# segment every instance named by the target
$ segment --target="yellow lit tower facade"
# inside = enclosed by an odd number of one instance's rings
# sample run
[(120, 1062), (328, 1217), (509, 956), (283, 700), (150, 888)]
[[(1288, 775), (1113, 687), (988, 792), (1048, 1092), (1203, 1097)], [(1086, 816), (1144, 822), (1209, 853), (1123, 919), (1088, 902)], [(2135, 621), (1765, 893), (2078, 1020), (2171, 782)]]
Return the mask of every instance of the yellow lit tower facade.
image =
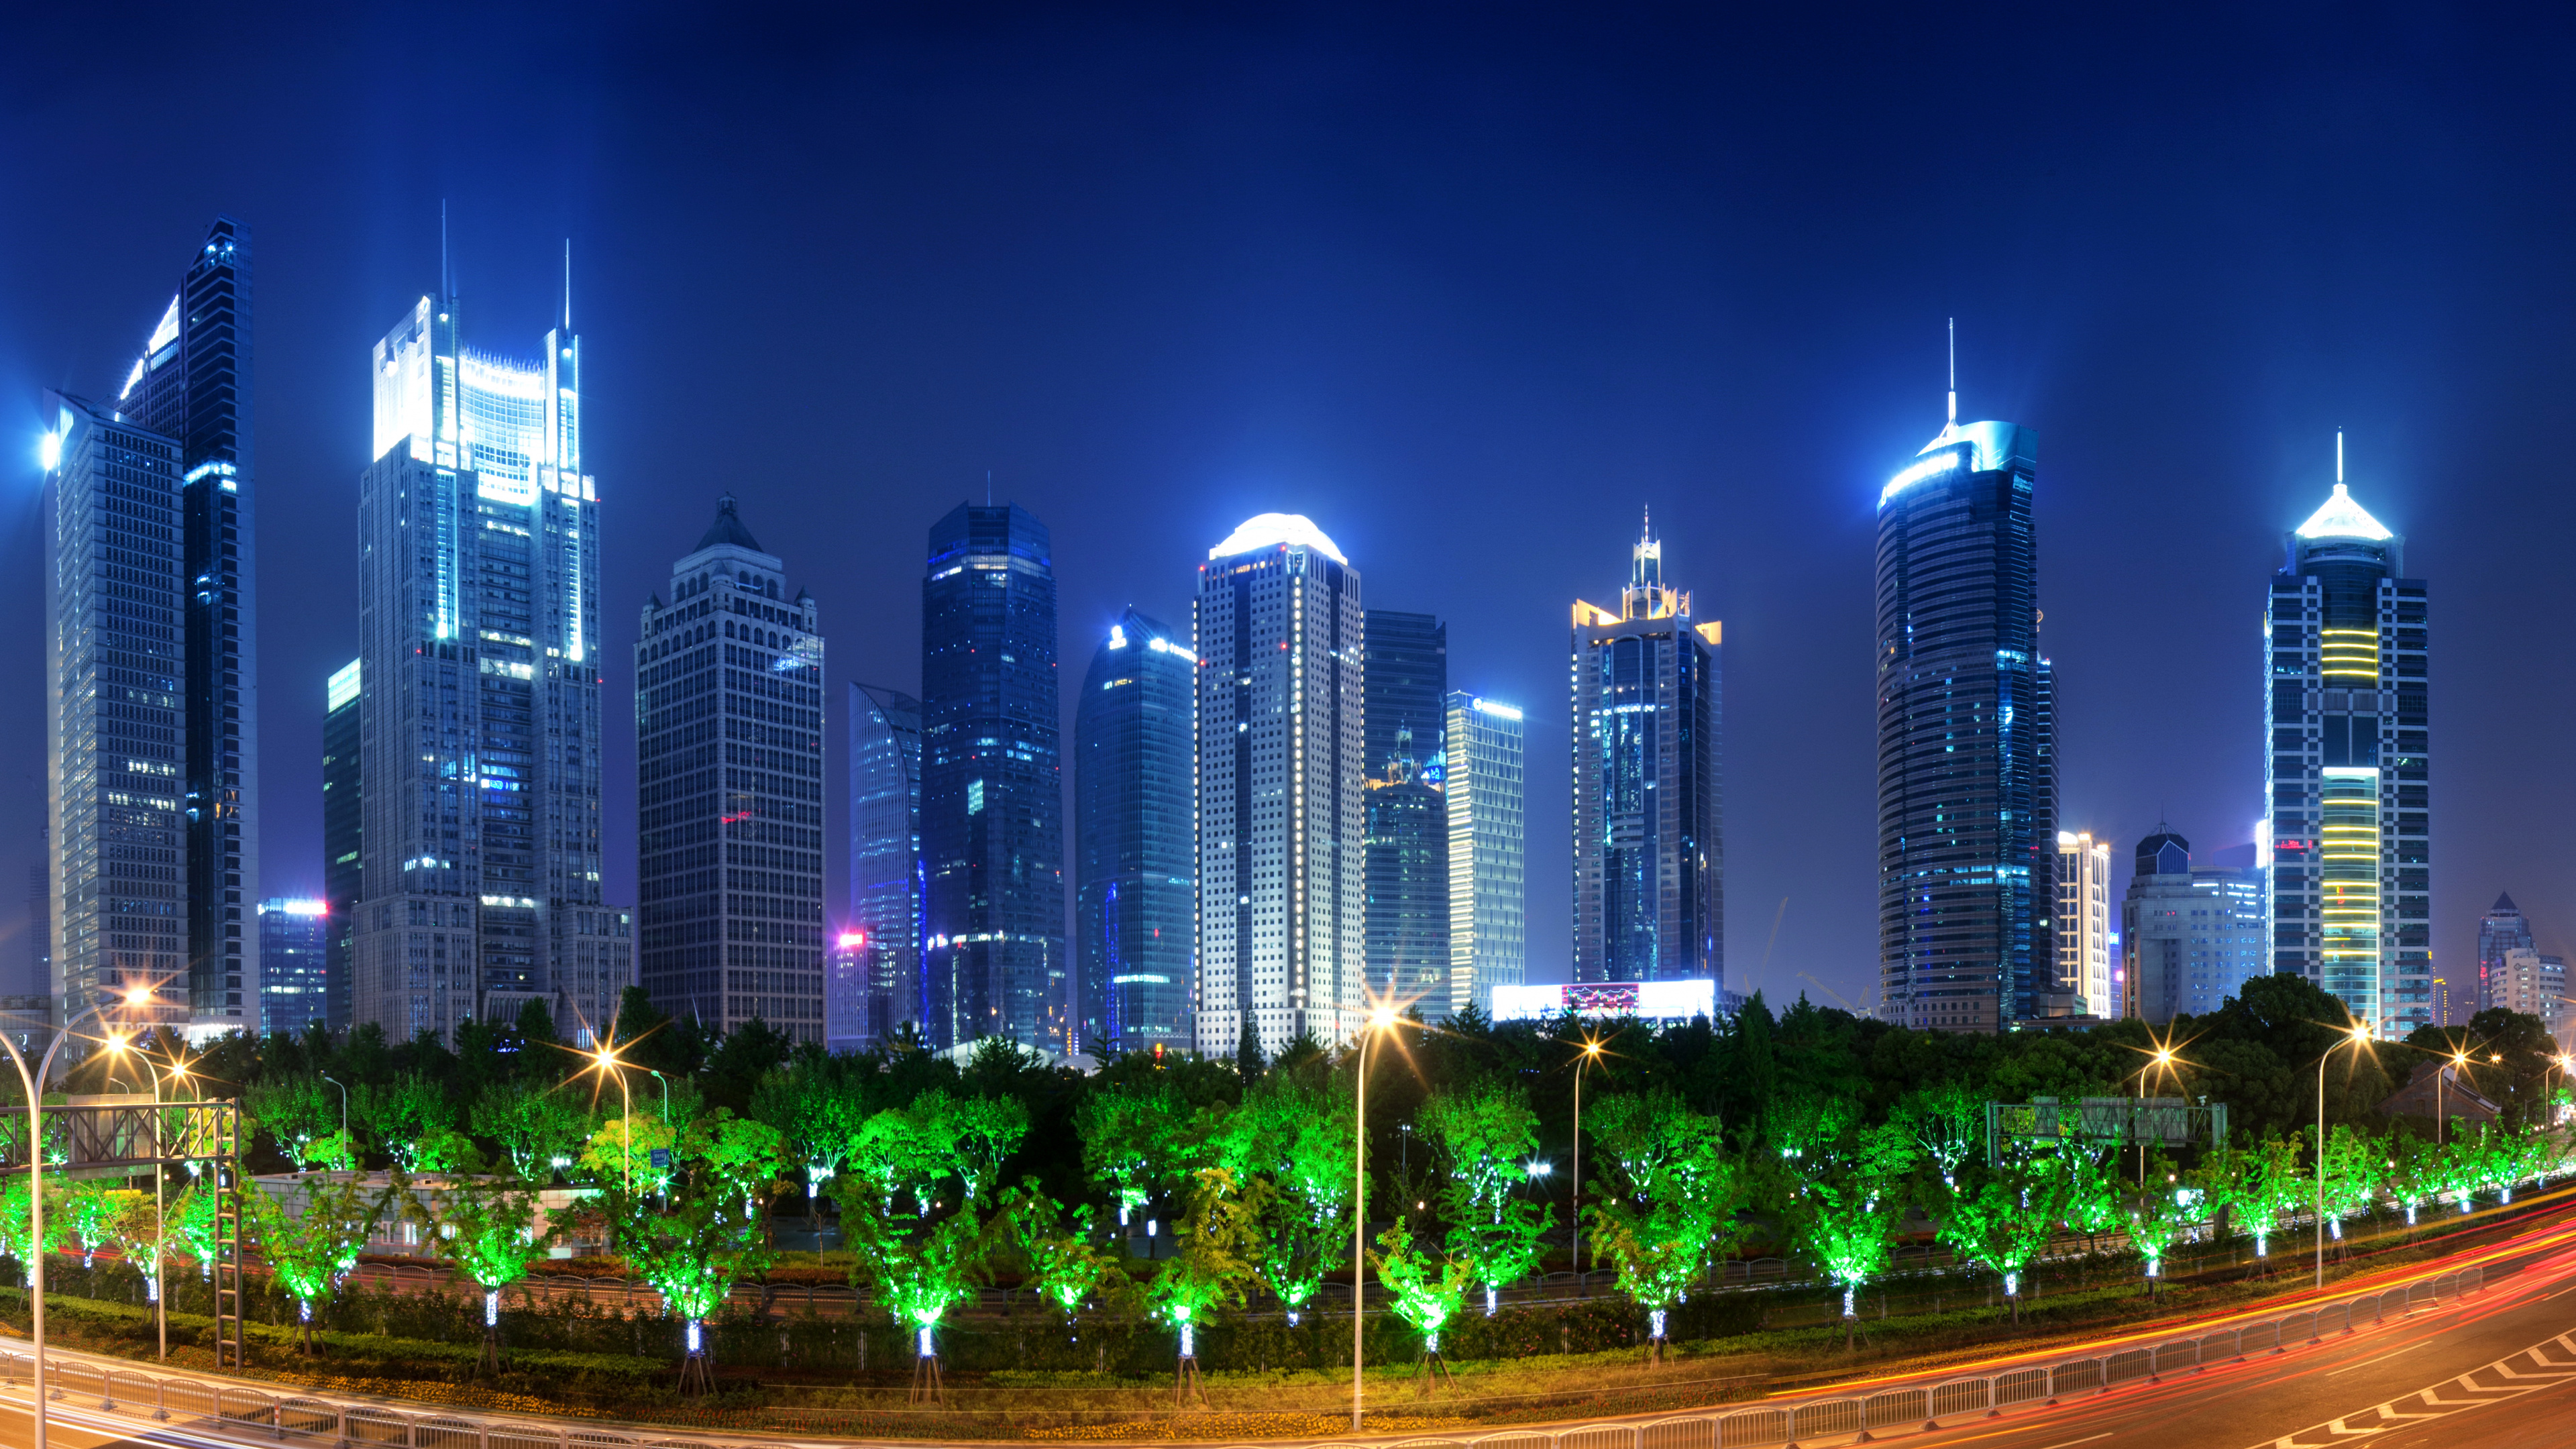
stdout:
[(2435, 1022), (2430, 955), (2427, 603), (2425, 582), (2402, 577), (2402, 540), (2365, 511), (2341, 481), (2340, 439), (2333, 496), (2288, 538), (2286, 567), (2273, 578), (2265, 622), (2269, 883), (2275, 972), (2307, 976), (2385, 1039)]

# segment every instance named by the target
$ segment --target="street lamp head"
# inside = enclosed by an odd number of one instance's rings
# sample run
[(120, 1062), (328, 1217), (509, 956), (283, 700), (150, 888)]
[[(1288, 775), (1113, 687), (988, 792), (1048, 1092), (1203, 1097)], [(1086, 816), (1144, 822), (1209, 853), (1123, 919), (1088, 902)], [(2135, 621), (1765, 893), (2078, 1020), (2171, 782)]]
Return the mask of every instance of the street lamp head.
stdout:
[(121, 1054), (128, 1050), (130, 1039), (122, 1032), (112, 1031), (106, 1037), (105, 1044), (108, 1051), (113, 1054)]
[(2495, 1052), (2490, 1055), (2490, 1063), (2500, 1064), (2503, 1060), (2502, 1056), (2500, 1052)]
[(2154, 1053), (2154, 1060), (2157, 1065), (2162, 1066), (2169, 1065), (2174, 1057), (2171, 1048), (2164, 1048)]
[(1397, 1018), (1395, 1012), (1389, 1007), (1381, 1006), (1369, 1011), (1368, 1022), (1373, 1029), (1383, 1030), (1392, 1026)]
[(147, 986), (137, 986), (124, 993), (124, 1000), (127, 1005), (138, 1007), (151, 1004), (152, 995), (151, 989)]

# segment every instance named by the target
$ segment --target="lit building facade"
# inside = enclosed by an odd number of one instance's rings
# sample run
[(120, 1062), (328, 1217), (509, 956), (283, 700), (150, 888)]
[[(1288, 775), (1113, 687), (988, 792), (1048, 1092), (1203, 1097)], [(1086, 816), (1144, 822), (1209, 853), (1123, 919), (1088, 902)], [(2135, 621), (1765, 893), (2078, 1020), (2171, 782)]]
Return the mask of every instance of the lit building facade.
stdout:
[(824, 1040), (824, 649), (815, 600), (801, 589), (790, 595), (782, 559), (761, 549), (728, 493), (698, 545), (673, 565), (669, 604), (656, 595), (644, 606), (636, 652), (640, 845), (638, 979), (658, 1010), (731, 1033), (757, 1018), (798, 1043)]
[(2516, 948), (2536, 951), (2536, 943), (2529, 920), (2507, 893), (2500, 893), (2491, 910), (2479, 921), (2477, 990), (2463, 999), (2471, 1009), (2460, 1014), (2463, 1021), (2479, 1009), (2502, 1003), (2503, 995), (2493, 984), (2501, 979), (2507, 952)]
[(882, 687), (853, 683), (848, 694), (849, 919), (837, 936), (833, 969), (826, 985), (827, 1040), (837, 1050), (883, 1041), (902, 1024), (924, 1020), (923, 982), (920, 973), (924, 887), (921, 848), (921, 701)]
[(1189, 1013), (1196, 902), (1192, 775), (1197, 658), (1182, 637), (1131, 607), (1110, 627), (1082, 682), (1075, 723), (1076, 920), (1081, 1048), (1095, 1055), (1153, 1048), (1187, 1049), (1193, 1042)]
[(347, 1030), (351, 1021), (351, 978), (356, 907), (363, 876), (363, 826), (361, 758), (362, 663), (354, 660), (328, 677), (323, 735), (323, 834), (328, 937), (324, 980), (326, 1025), (335, 1033)]
[(1071, 1051), (1074, 1036), (1064, 924), (1063, 833), (1056, 591), (1048, 530), (1018, 506), (959, 506), (930, 529), (923, 612), (922, 851), (925, 869), (923, 1028), (932, 1046), (945, 1049), (991, 1035), (1056, 1054)]
[(352, 1022), (374, 1022), (397, 1041), (427, 1030), (447, 1040), (464, 1020), (514, 1021), (528, 1003), (542, 1004), (577, 1041), (605, 1028), (634, 973), (632, 914), (602, 903), (598, 482), (583, 470), (579, 343), (565, 314), (534, 361), (510, 361), (467, 348), (456, 297), (422, 297), (373, 349), (375, 462), (360, 476), (361, 878), (353, 939)]
[(1389, 762), (1400, 757), (1410, 763), (1415, 777), (1438, 787), (1447, 694), (1446, 625), (1434, 615), (1370, 608), (1365, 617), (1365, 772), (1371, 780), (1387, 778)]
[(2049, 924), (2055, 952), (2056, 993), (2070, 998), (2066, 1014), (2110, 1018), (2121, 1014), (2119, 995), (2113, 990), (2110, 942), (2110, 844), (2095, 840), (2089, 832), (2058, 832), (2054, 878), (2054, 910)]
[(262, 1003), (260, 1031), (263, 1035), (285, 1033), (301, 1035), (310, 1024), (327, 1023), (329, 945), (333, 926), (325, 899), (271, 898), (258, 905), (258, 934)]
[(1199, 1051), (1231, 1057), (1247, 1033), (1270, 1056), (1303, 1032), (1327, 1044), (1346, 1038), (1360, 1018), (1365, 931), (1365, 626), (1360, 576), (1326, 535), (1301, 515), (1254, 516), (1216, 546), (1199, 572), (1193, 631), (1199, 665), (1195, 716), (1198, 832), (1199, 944), (1195, 1031)]
[(1492, 1016), (1494, 989), (1523, 985), (1527, 971), (1527, 928), (1525, 738), (1521, 709), (1454, 690), (1446, 697), (1443, 792), (1448, 836), (1449, 1010), (1453, 1015), (1472, 1005)]
[(2287, 563), (2271, 582), (2265, 621), (2265, 724), (2274, 970), (2307, 977), (2383, 1038), (2396, 1039), (2434, 1020), (2430, 955), (2427, 592), (2423, 581), (2403, 578), (2402, 541), (2353, 501), (2339, 476), (2330, 499), (2287, 539)]
[(2040, 649), (2033, 505), (2035, 439), (2029, 430), (2008, 422), (1957, 423), (1954, 391), (1948, 425), (1881, 490), (1877, 529), (1877, 737), (1882, 1019), (1919, 1029), (1994, 1031), (2039, 1014), (2056, 972), (2052, 937), (2057, 781), (2052, 670)]
[(2264, 874), (2260, 869), (2194, 868), (2187, 839), (2161, 826), (2139, 843), (2122, 913), (2120, 944), (2121, 1001), (2116, 1012), (2161, 1026), (2182, 1015), (2202, 1016), (2218, 1010), (2250, 978), (2267, 972)]
[(1376, 766), (1365, 787), (1365, 853), (1366, 897), (1364, 933), (1367, 987), (1373, 996), (1420, 1004), (1426, 1015), (1449, 1010), (1448, 831), (1443, 793), (1426, 782), (1411, 755), (1412, 735), (1399, 729), (1387, 759)]
[[(181, 445), (176, 441), (64, 394), (47, 393), (44, 453), (52, 505), (46, 544), (48, 782), (53, 928), (51, 996), (60, 1022), (76, 1016), (108, 995), (191, 980), (187, 943), (184, 662), (181, 578)], [(182, 1025), (191, 1015), (169, 989), (152, 1019)]]
[(1616, 612), (1579, 601), (1573, 607), (1571, 689), (1573, 814), (1574, 976), (1577, 983), (1636, 982), (1705, 978), (1723, 991), (1724, 911), (1721, 764), (1722, 694), (1720, 622), (1695, 620), (1689, 593), (1665, 586), (1659, 542), (1646, 533), (1632, 549), (1631, 573)]

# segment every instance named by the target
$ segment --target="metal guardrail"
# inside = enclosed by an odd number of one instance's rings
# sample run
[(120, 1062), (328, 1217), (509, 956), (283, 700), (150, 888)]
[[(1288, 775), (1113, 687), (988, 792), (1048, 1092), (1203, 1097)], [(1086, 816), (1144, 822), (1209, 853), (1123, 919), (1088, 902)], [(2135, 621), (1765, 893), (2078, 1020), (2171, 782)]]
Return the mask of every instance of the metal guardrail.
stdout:
[[(1475, 1436), (1410, 1438), (1388, 1449), (1755, 1449), (1843, 1437), (1946, 1428), (1948, 1421), (2087, 1394), (2286, 1349), (2477, 1291), (2483, 1286), (2483, 1270), (2475, 1266), (2384, 1291), (2206, 1334), (2186, 1335), (2023, 1367), (1877, 1391), (1628, 1421), (1547, 1428), (1512, 1428)], [(148, 1421), (186, 1420), (199, 1431), (270, 1443), (324, 1443), (342, 1449), (776, 1449), (776, 1440), (756, 1446), (714, 1438), (652, 1437), (570, 1422), (510, 1418), (431, 1408), (418, 1411), (256, 1389), (51, 1354), (50, 1379), (57, 1400), (94, 1400), (98, 1412)], [(33, 1365), (28, 1352), (0, 1352), (0, 1382), (14, 1387), (29, 1379)], [(1314, 1449), (1362, 1449), (1335, 1439)]]

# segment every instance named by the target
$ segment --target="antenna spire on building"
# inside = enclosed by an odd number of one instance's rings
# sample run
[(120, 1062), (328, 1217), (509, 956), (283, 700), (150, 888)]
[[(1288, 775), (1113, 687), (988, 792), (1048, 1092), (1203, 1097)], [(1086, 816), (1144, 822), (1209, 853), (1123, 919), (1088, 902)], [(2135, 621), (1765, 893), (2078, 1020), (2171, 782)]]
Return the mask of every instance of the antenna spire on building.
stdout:
[(1948, 321), (1948, 384), (1946, 425), (1954, 428), (1957, 415), (1956, 394), (1955, 331), (1955, 317)]
[(2344, 449), (2344, 438), (2342, 429), (2338, 429), (2336, 436), (2336, 482), (2339, 486), (2345, 483)]
[(571, 332), (571, 285), (572, 273), (571, 242), (567, 236), (564, 243), (564, 270), (562, 316), (562, 329), (568, 337)]
[(449, 248), (447, 202), (441, 199), (441, 245), (440, 294), (443, 301), (452, 295), (452, 283)]

